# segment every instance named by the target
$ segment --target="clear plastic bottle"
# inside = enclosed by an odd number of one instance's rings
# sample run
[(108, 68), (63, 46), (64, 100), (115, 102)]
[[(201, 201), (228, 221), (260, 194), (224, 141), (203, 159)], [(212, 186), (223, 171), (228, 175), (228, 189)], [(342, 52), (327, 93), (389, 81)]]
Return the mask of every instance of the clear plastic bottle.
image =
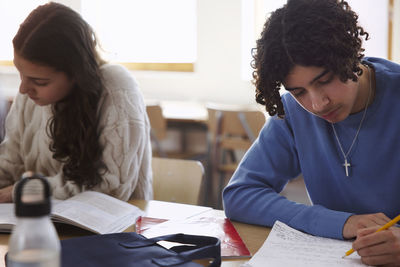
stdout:
[(16, 211), (17, 222), (12, 232), (9, 243), (9, 250), (7, 256), (7, 267), (60, 267), (60, 243), (54, 226), (49, 217), (51, 208), (50, 188), (46, 179), (39, 175), (29, 172), (24, 174), (22, 179), (16, 186), (14, 191), (15, 213)]

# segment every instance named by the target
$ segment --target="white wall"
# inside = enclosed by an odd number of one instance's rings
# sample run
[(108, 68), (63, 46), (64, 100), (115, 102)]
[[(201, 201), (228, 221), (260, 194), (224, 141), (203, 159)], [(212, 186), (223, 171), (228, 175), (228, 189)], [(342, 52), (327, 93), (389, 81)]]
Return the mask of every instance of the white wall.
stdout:
[(145, 97), (182, 100), (215, 101), (229, 103), (253, 103), (254, 89), (249, 81), (243, 81), (241, 77), (241, 0), (198, 0), (198, 58), (195, 64), (195, 71), (191, 73), (157, 72), (133, 71), (139, 81)]
[[(347, 0), (347, 1), (351, 7), (359, 16), (358, 22), (369, 34), (369, 40), (363, 42), (363, 46), (365, 49), (365, 56), (388, 58), (388, 19), (389, 15), (388, 12), (389, 0), (383, 0), (378, 1), (374, 0)], [(376, 8), (378, 2), (380, 8)], [(372, 9), (375, 12), (371, 12)]]

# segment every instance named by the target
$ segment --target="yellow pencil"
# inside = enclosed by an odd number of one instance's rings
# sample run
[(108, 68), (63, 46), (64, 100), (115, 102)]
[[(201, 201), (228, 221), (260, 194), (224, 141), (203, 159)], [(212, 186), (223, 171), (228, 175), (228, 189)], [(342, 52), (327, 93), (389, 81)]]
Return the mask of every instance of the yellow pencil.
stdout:
[[(400, 221), (400, 215), (399, 215), (381, 227), (375, 232), (377, 232), (387, 229), (395, 224), (399, 221)], [(354, 251), (355, 250), (351, 249), (349, 250), (348, 250), (342, 258), (343, 258), (352, 254)]]

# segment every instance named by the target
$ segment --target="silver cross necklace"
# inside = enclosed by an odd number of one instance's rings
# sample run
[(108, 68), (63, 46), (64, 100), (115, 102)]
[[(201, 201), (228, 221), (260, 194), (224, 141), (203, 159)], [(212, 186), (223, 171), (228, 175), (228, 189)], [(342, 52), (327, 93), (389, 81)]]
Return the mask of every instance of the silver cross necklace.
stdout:
[(368, 65), (367, 64), (369, 79), (369, 93), (368, 98), (366, 102), (364, 112), (362, 117), (358, 128), (354, 138), (347, 152), (348, 153), (345, 153), (340, 142), (333, 123), (331, 123), (332, 128), (336, 139), (340, 149), (344, 158), (344, 162), (343, 165), (345, 169), (346, 176), (348, 177), (349, 175), (349, 167), (351, 167), (351, 165), (347, 158), (353, 147), (360, 131), (362, 125), (365, 118), (368, 106), (368, 104), (370, 100), (372, 88), (371, 77), (370, 69)]

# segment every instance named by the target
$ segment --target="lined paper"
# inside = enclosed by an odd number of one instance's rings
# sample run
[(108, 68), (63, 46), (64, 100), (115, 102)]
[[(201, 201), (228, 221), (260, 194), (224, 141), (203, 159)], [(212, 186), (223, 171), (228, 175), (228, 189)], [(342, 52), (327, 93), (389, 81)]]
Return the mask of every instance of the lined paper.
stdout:
[(351, 247), (352, 243), (349, 241), (345, 241), (314, 236), (298, 231), (279, 221), (277, 221), (274, 225), (267, 239), (259, 250), (248, 263), (241, 266), (246, 267), (262, 267), (266, 266), (277, 267), (287, 266), (308, 267), (322, 267), (347, 266), (351, 267), (364, 266), (368, 266), (361, 262), (361, 258), (356, 252), (349, 256), (343, 259), (342, 257)]

